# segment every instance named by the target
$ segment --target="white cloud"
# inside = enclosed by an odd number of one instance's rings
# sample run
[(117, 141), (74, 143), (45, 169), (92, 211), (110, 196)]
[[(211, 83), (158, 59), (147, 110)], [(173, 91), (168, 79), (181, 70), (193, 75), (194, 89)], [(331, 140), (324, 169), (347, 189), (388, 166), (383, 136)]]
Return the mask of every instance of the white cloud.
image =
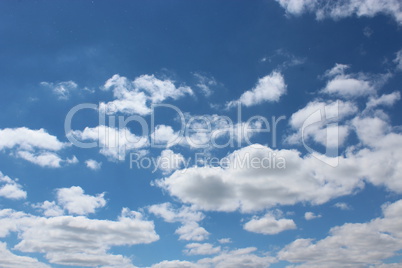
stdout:
[(400, 50), (396, 53), (396, 57), (393, 61), (396, 65), (396, 69), (398, 70), (402, 70), (402, 49)]
[(213, 245), (209, 243), (191, 243), (186, 245), (186, 249), (183, 252), (187, 255), (211, 255), (219, 253), (221, 251), (221, 247), (220, 246), (216, 247)]
[(89, 219), (83, 216), (73, 217), (74, 216), (39, 217), (8, 209), (6, 210), (0, 210), (0, 237), (4, 237), (11, 232), (18, 232), (18, 239), (20, 240), (14, 249), (24, 252), (37, 253), (44, 253), (45, 258), (51, 263), (84, 267), (88, 266), (93, 267), (134, 267), (131, 263), (130, 259), (121, 255), (115, 255), (108, 253), (109, 249), (114, 246), (133, 245), (154, 242), (160, 238), (155, 232), (153, 222), (143, 220), (140, 213), (127, 209), (123, 209), (121, 215), (117, 221), (107, 220)]
[(296, 225), (293, 220), (289, 219), (278, 219), (271, 213), (267, 213), (266, 215), (260, 218), (254, 217), (249, 221), (244, 224), (244, 229), (250, 232), (252, 232), (269, 235), (277, 234), (284, 231), (289, 230), (296, 229)]
[(285, 8), (287, 13), (295, 15), (299, 15), (315, 7), (317, 0), (277, 0), (283, 8)]
[(89, 169), (95, 170), (99, 170), (101, 168), (102, 164), (102, 162), (98, 162), (92, 159), (89, 159), (85, 161), (86, 165)]
[(69, 188), (61, 188), (57, 190), (57, 201), (60, 206), (67, 211), (72, 214), (80, 215), (84, 215), (95, 212), (95, 209), (103, 207), (106, 205), (106, 201), (104, 198), (104, 193), (96, 195), (97, 196), (86, 195), (81, 187), (77, 186), (73, 186)]
[(306, 212), (304, 216), (305, 219), (308, 220), (312, 220), (317, 218), (321, 218), (323, 216), (319, 215), (314, 214), (316, 213), (310, 212)]
[(379, 97), (370, 97), (368, 102), (367, 103), (366, 107), (369, 109), (376, 108), (374, 107), (381, 106), (386, 106), (391, 107), (389, 106), (395, 105), (393, 104), (401, 99), (400, 91), (396, 91), (389, 94), (384, 94)]
[[(308, 103), (305, 107), (292, 114), (289, 123), (292, 129), (296, 132), (286, 137), (286, 141), (291, 144), (299, 144), (303, 141), (306, 142), (311, 138), (316, 142), (328, 147), (334, 148), (344, 143), (350, 131), (350, 127), (347, 125), (343, 125), (338, 122), (356, 113), (358, 109), (356, 105), (352, 102), (336, 101), (322, 102), (324, 101), (313, 101)], [(309, 120), (315, 118), (316, 113), (319, 113), (320, 121), (309, 124)], [(327, 123), (334, 123), (334, 122), (338, 124), (335, 126), (328, 126)]]
[(45, 216), (49, 217), (60, 216), (64, 214), (64, 210), (58, 205), (57, 205), (55, 201), (49, 202), (51, 201), (45, 201), (42, 203), (31, 205), (35, 208), (42, 210), (44, 215)]
[(46, 264), (39, 262), (37, 259), (25, 256), (22, 256), (16, 255), (7, 249), (7, 247), (6, 243), (0, 242), (0, 251), (1, 267), (4, 268), (17, 268), (21, 267), (40, 268), (50, 268), (50, 266)]
[(52, 89), (53, 93), (61, 100), (65, 100), (69, 99), (71, 92), (77, 89), (79, 87), (78, 86), (75, 82), (71, 81), (66, 81), (64, 82), (55, 83), (49, 82), (41, 82), (40, 85), (48, 88)]
[(142, 148), (149, 144), (148, 137), (142, 136), (137, 136), (130, 132), (129, 128), (120, 128), (120, 129), (108, 127), (108, 126), (101, 125), (94, 128), (86, 127), (83, 131), (75, 130), (67, 134), (72, 136), (76, 139), (80, 141), (90, 140), (93, 141), (97, 141), (97, 144), (100, 149), (100, 153), (104, 155), (112, 160), (118, 160), (123, 161), (125, 158), (127, 152)]
[(56, 154), (52, 152), (45, 152), (36, 154), (26, 151), (17, 151), (17, 156), (32, 163), (33, 163), (42, 167), (46, 167), (57, 168), (61, 166), (60, 164), (63, 160)]
[(174, 208), (171, 203), (164, 203), (153, 205), (148, 207), (148, 211), (155, 215), (163, 218), (167, 222), (179, 222), (183, 224), (174, 232), (179, 235), (179, 240), (188, 240), (201, 241), (207, 239), (210, 234), (202, 227), (197, 223), (204, 219), (205, 215), (199, 211), (195, 211), (192, 207), (184, 206), (178, 209)]
[(271, 257), (267, 255), (263, 256), (259, 256), (253, 253), (258, 249), (253, 247), (243, 248), (235, 250), (223, 252), (217, 256), (212, 258), (208, 258), (202, 259), (197, 262), (200, 264), (209, 265), (208, 267), (220, 268), (245, 267), (252, 267), (265, 268), (269, 267), (271, 263), (276, 262), (275, 258)]
[(391, 131), (391, 128), (387, 122), (377, 117), (357, 117), (352, 120), (352, 124), (355, 128), (356, 133), (360, 141), (365, 145), (371, 146), (375, 146), (379, 141), (381, 139), (387, 134)]
[(56, 136), (51, 135), (47, 133), (44, 129), (34, 130), (23, 127), (20, 128), (6, 128), (0, 130), (0, 150), (8, 149), (17, 148), (30, 151), (36, 148), (44, 150), (55, 151), (59, 151), (66, 145), (59, 141)]
[(212, 95), (213, 91), (211, 88), (212, 87), (217, 86), (218, 84), (214, 77), (210, 77), (203, 75), (199, 73), (193, 73), (194, 77), (198, 80), (198, 83), (196, 85), (206, 97), (210, 97), (208, 96)]
[(295, 263), (304, 263), (300, 267), (366, 267), (371, 264), (380, 264), (381, 260), (389, 258), (393, 256), (402, 249), (402, 199), (394, 203), (383, 206), (383, 217), (374, 219), (366, 223), (347, 223), (341, 226), (335, 227), (330, 230), (330, 235), (323, 239), (315, 242), (311, 239), (298, 239), (287, 246), (277, 254), (280, 259)]
[(167, 222), (198, 222), (204, 219), (205, 215), (198, 211), (196, 211), (192, 208), (188, 206), (182, 206), (181, 208), (175, 209), (171, 203), (164, 203), (160, 204), (152, 205), (148, 207), (149, 212), (157, 216), (161, 217)]
[(242, 248), (234, 250), (228, 251), (221, 251), (217, 256), (210, 258), (205, 258), (201, 259), (196, 262), (181, 261), (177, 260), (169, 261), (163, 261), (159, 263), (152, 266), (152, 268), (207, 268), (236, 268), (245, 267), (266, 268), (270, 266), (270, 264), (276, 262), (275, 258), (267, 255), (267, 254), (260, 256), (254, 253), (258, 249), (254, 247), (250, 247), (248, 248)]
[(164, 174), (168, 174), (178, 169), (184, 164), (185, 160), (182, 154), (178, 153), (177, 154), (172, 151), (172, 150), (167, 149), (162, 151), (160, 156), (157, 159), (158, 167)]
[(402, 24), (402, 4), (397, 0), (380, 0), (376, 1), (370, 0), (350, 0), (329, 2), (324, 0), (277, 0), (281, 6), (285, 9), (288, 14), (296, 15), (300, 15), (308, 12), (315, 13), (317, 19), (322, 19), (326, 18), (339, 19), (352, 16), (365, 17), (372, 17), (381, 14), (389, 15), (394, 18), (397, 23)]
[(233, 243), (231, 242), (233, 241), (229, 238), (224, 238), (220, 239), (217, 241), (221, 244)]
[(331, 95), (338, 96), (344, 98), (354, 98), (358, 97), (374, 95), (377, 91), (392, 75), (388, 73), (381, 75), (370, 75), (361, 73), (355, 74), (346, 74), (345, 71), (350, 67), (347, 65), (337, 64), (331, 69), (326, 71), (325, 76), (330, 78), (325, 87), (320, 92)]
[(240, 103), (246, 106), (253, 106), (267, 101), (274, 102), (278, 102), (281, 96), (286, 93), (286, 86), (283, 75), (276, 71), (275, 71), (270, 74), (264, 77), (259, 79), (255, 87), (252, 89), (243, 93), (239, 99), (240, 100), (230, 102), (228, 105), (230, 107), (236, 105), (236, 103)]
[(200, 265), (187, 261), (182, 261), (176, 260), (168, 261), (166, 260), (159, 263), (152, 265), (152, 268), (208, 268), (205, 266)]
[(153, 143), (153, 145), (160, 146), (164, 146), (168, 148), (180, 142), (181, 138), (178, 132), (175, 132), (171, 126), (163, 125), (158, 125), (155, 127), (155, 131), (151, 134), (151, 138)]
[(61, 163), (70, 164), (78, 163), (78, 159), (74, 156), (72, 158), (63, 160), (56, 152), (57, 152), (69, 145), (59, 141), (56, 136), (48, 134), (44, 129), (33, 130), (25, 127), (19, 128), (10, 128), (0, 129), (0, 150), (4, 151), (6, 150), (10, 150), (14, 156), (21, 158), (37, 165), (44, 167), (49, 167), (56, 168), (61, 167)]
[(122, 77), (116, 74), (105, 83), (103, 90), (113, 90), (113, 94), (116, 100), (106, 103), (100, 103), (100, 109), (110, 113), (120, 112), (128, 114), (135, 114), (146, 115), (151, 112), (151, 105), (160, 103), (169, 98), (175, 100), (187, 95), (193, 95), (193, 91), (188, 86), (182, 86), (176, 87), (173, 81), (168, 79), (164, 80), (160, 80), (153, 75), (142, 75), (131, 81), (124, 77)]
[(207, 231), (196, 222), (186, 222), (174, 232), (179, 235), (179, 240), (184, 240), (189, 241), (193, 240), (194, 241), (202, 241), (208, 239), (210, 233)]
[(343, 202), (337, 202), (338, 203), (334, 204), (334, 207), (338, 208), (342, 210), (350, 210), (351, 208), (349, 205)]
[(14, 180), (7, 176), (3, 175), (2, 171), (1, 173), (0, 171), (0, 196), (5, 198), (12, 199), (26, 199), (27, 195), (26, 191), (23, 190), (21, 185), (16, 181), (18, 180)]
[(231, 153), (227, 158), (229, 166), (217, 167), (193, 167), (177, 171), (168, 177), (156, 181), (156, 185), (164, 189), (171, 195), (178, 198), (183, 202), (193, 204), (199, 209), (219, 211), (234, 211), (238, 209), (244, 212), (256, 211), (277, 205), (290, 205), (300, 202), (309, 202), (313, 204), (321, 204), (336, 197), (349, 194), (364, 185), (355, 173), (355, 164), (340, 157), (341, 164), (335, 169), (310, 156), (300, 157), (300, 153), (294, 150), (273, 150), (265, 146), (254, 144)]

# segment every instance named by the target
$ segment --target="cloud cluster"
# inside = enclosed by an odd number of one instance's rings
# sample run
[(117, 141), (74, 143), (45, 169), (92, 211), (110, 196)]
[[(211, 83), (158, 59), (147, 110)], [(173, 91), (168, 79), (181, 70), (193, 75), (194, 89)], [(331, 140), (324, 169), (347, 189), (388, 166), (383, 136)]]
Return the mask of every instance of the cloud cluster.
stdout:
[(62, 215), (66, 212), (72, 215), (85, 215), (89, 214), (94, 213), (97, 208), (101, 208), (106, 205), (106, 201), (104, 198), (104, 193), (93, 196), (85, 194), (83, 189), (78, 186), (73, 186), (69, 188), (60, 188), (56, 190), (56, 201), (45, 201), (41, 203), (33, 205), (33, 207), (42, 210), (45, 216), (58, 216)]
[[(192, 167), (178, 171), (167, 177), (156, 181), (156, 185), (167, 191), (171, 195), (178, 198), (183, 202), (193, 204), (199, 209), (217, 211), (232, 211), (239, 210), (245, 212), (257, 211), (277, 205), (290, 205), (300, 202), (308, 202), (314, 204), (322, 204), (336, 197), (349, 194), (363, 186), (361, 179), (354, 175), (356, 167), (354, 163), (341, 158), (342, 163), (336, 170), (310, 155), (301, 158), (299, 151), (293, 150), (275, 150), (262, 145), (254, 144), (235, 151), (227, 157), (232, 160), (227, 167)], [(286, 168), (282, 168), (274, 162), (280, 162), (281, 158), (285, 160)]]
[(366, 267), (371, 264), (380, 264), (382, 259), (383, 260), (393, 256), (402, 249), (402, 199), (394, 203), (383, 206), (383, 217), (377, 218), (365, 223), (348, 223), (341, 226), (335, 227), (330, 230), (330, 235), (318, 241), (310, 239), (298, 239), (285, 247), (278, 254), (278, 259), (288, 261), (294, 263), (302, 263), (299, 267)]
[(10, 128), (0, 129), (0, 151), (4, 151), (8, 150), (12, 152), (13, 155), (43, 167), (49, 167), (56, 168), (61, 167), (62, 164), (73, 164), (78, 162), (78, 159), (74, 156), (64, 160), (56, 153), (69, 145), (60, 141), (59, 141), (57, 137), (48, 133), (43, 129), (34, 130), (24, 127), (18, 128)]
[(180, 222), (182, 225), (174, 232), (179, 235), (179, 240), (194, 241), (203, 241), (209, 237), (210, 233), (200, 226), (198, 222), (204, 219), (204, 214), (188, 206), (182, 206), (181, 208), (175, 209), (171, 203), (163, 203), (149, 206), (148, 209), (149, 212), (157, 216), (161, 217), (167, 222), (173, 223), (174, 222)]
[(314, 0), (276, 0), (285, 9), (288, 14), (296, 15), (300, 15), (307, 12), (312, 13), (315, 13), (318, 20), (326, 18), (339, 19), (352, 16), (365, 17), (372, 17), (380, 14), (390, 15), (398, 24), (402, 24), (402, 5), (400, 1), (396, 0), (380, 0), (376, 1), (368, 0), (352, 0), (336, 1)]
[[(0, 237), (5, 237), (11, 232), (18, 232), (20, 241), (15, 245), (14, 249), (24, 252), (31, 252), (44, 253), (47, 260), (51, 263), (67, 265), (98, 267), (135, 267), (131, 264), (131, 260), (124, 256), (120, 255), (114, 255), (107, 252), (113, 246), (131, 245), (155, 242), (159, 238), (155, 231), (153, 222), (141, 219), (143, 214), (124, 208), (116, 221), (91, 219), (81, 216), (64, 216), (40, 217), (8, 209), (0, 210)], [(30, 261), (35, 264), (30, 258), (25, 258), (26, 262)], [(44, 265), (37, 267), (49, 267)]]
[(23, 190), (21, 185), (16, 181), (18, 180), (14, 180), (7, 176), (3, 175), (2, 171), (1, 173), (0, 171), (0, 196), (5, 198), (17, 200), (15, 199), (24, 199), (28, 196), (27, 195), (26, 191)]
[(112, 78), (108, 79), (102, 89), (106, 91), (113, 90), (113, 93), (115, 100), (105, 103), (100, 103), (99, 108), (109, 114), (119, 112), (127, 114), (133, 114), (146, 115), (150, 113), (152, 104), (158, 104), (169, 98), (175, 100), (187, 95), (193, 95), (193, 92), (191, 88), (187, 86), (182, 86), (176, 87), (173, 81), (169, 79), (161, 80), (152, 75), (142, 75), (131, 81), (127, 78), (116, 74)]

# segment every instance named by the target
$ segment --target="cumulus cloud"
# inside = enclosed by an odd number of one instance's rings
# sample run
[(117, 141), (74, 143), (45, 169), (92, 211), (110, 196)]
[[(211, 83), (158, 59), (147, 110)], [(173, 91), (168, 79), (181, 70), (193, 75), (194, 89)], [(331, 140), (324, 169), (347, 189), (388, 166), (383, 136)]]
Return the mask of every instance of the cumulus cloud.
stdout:
[(44, 216), (51, 217), (64, 215), (64, 210), (58, 205), (57, 205), (55, 201), (51, 201), (51, 202), (46, 200), (42, 203), (40, 203), (32, 205), (33, 207), (38, 209), (42, 211)]
[(98, 161), (91, 159), (89, 159), (85, 161), (86, 166), (90, 169), (95, 170), (99, 170), (101, 168), (102, 164), (102, 162), (96, 162)]
[(97, 145), (100, 149), (100, 153), (112, 160), (116, 160), (123, 161), (125, 158), (127, 152), (140, 149), (148, 145), (149, 144), (148, 137), (142, 136), (138, 136), (134, 134), (127, 128), (114, 128), (107, 126), (101, 125), (93, 128), (87, 127), (82, 131), (78, 130), (71, 131), (68, 135), (72, 136), (77, 140), (81, 142), (90, 141), (95, 141), (95, 148)]
[(112, 89), (115, 100), (107, 103), (100, 103), (99, 108), (107, 113), (114, 113), (119, 112), (127, 114), (133, 114), (146, 115), (150, 113), (152, 104), (157, 104), (162, 102), (167, 99), (171, 99), (176, 100), (186, 95), (193, 95), (193, 91), (188, 86), (182, 86), (176, 87), (174, 81), (167, 79), (161, 80), (152, 75), (142, 75), (136, 78), (132, 81), (125, 77), (120, 76), (116, 74), (106, 82), (102, 89), (107, 91)]
[(250, 90), (243, 93), (238, 100), (228, 103), (228, 107), (234, 106), (238, 103), (247, 106), (252, 106), (260, 104), (267, 101), (274, 102), (278, 102), (281, 96), (286, 93), (286, 86), (284, 78), (282, 74), (276, 71), (275, 71), (270, 74), (264, 77), (259, 79), (255, 87)]
[(216, 247), (213, 246), (215, 245), (208, 243), (191, 243), (186, 245), (186, 249), (183, 252), (187, 255), (211, 255), (219, 253), (221, 251), (221, 247), (220, 246)]
[[(303, 108), (292, 114), (289, 124), (295, 133), (292, 134), (286, 137), (286, 141), (291, 144), (298, 144), (309, 141), (311, 139), (318, 143), (331, 148), (336, 148), (344, 143), (350, 131), (350, 127), (346, 124), (338, 124), (342, 120), (355, 114), (358, 110), (357, 106), (353, 103), (348, 101), (330, 101), (326, 102), (320, 101), (311, 101)], [(328, 126), (328, 124), (333, 124), (336, 123), (336, 125)]]
[(30, 151), (36, 148), (44, 150), (57, 151), (62, 149), (66, 145), (59, 141), (56, 136), (51, 135), (47, 133), (44, 129), (35, 130), (29, 129), (25, 127), (20, 128), (6, 128), (0, 130), (0, 150), (18, 148), (24, 150)]
[(262, 217), (258, 218), (259, 217), (254, 217), (249, 221), (244, 224), (244, 229), (250, 232), (258, 233), (268, 235), (273, 235), (288, 230), (296, 229), (296, 225), (294, 221), (290, 219), (277, 219), (272, 213), (268, 213)]
[(18, 180), (14, 180), (7, 176), (3, 175), (3, 174), (4, 173), (0, 172), (0, 196), (5, 198), (12, 199), (24, 199), (28, 196), (27, 195), (26, 191), (23, 190), (21, 185), (16, 181)]
[(307, 220), (312, 220), (317, 218), (321, 218), (321, 215), (316, 215), (315, 213), (311, 212), (307, 212), (304, 214), (304, 218)]
[(73, 164), (79, 162), (75, 156), (69, 159), (63, 159), (56, 153), (69, 145), (58, 140), (56, 136), (51, 135), (43, 129), (34, 130), (23, 127), (20, 128), (10, 128), (0, 129), (0, 151), (10, 150), (14, 156), (18, 157), (40, 166), (56, 168), (61, 167), (61, 163), (68, 164)]
[(148, 207), (148, 211), (155, 215), (163, 218), (167, 222), (179, 222), (183, 224), (174, 232), (179, 235), (179, 240), (187, 240), (202, 241), (208, 238), (208, 236), (211, 234), (197, 223), (204, 219), (205, 215), (202, 213), (193, 209), (192, 207), (187, 206), (183, 206), (180, 208), (175, 209), (171, 203), (164, 203), (160, 204), (152, 205)]
[(383, 206), (383, 217), (378, 218), (366, 223), (347, 223), (341, 226), (335, 227), (330, 230), (330, 235), (325, 238), (315, 242), (311, 239), (298, 239), (288, 245), (278, 253), (279, 259), (288, 261), (294, 263), (302, 263), (299, 267), (366, 267), (371, 264), (380, 264), (381, 260), (389, 258), (393, 256), (402, 249), (402, 219), (400, 216), (402, 213), (402, 199), (394, 203)]
[(320, 91), (323, 93), (344, 98), (353, 98), (372, 95), (376, 94), (378, 90), (391, 76), (391, 74), (376, 75), (372, 75), (360, 73), (356, 74), (347, 74), (346, 71), (350, 66), (341, 64), (336, 64), (334, 67), (326, 72), (326, 77), (330, 78), (325, 87)]
[(304, 13), (315, 13), (318, 20), (326, 18), (339, 19), (352, 16), (363, 17), (373, 17), (379, 14), (383, 14), (391, 16), (398, 24), (402, 24), (402, 4), (397, 0), (380, 0), (376, 1), (366, 0), (350, 0), (329, 2), (324, 0), (276, 0), (286, 10), (287, 14), (296, 15), (300, 15)]
[(362, 182), (355, 174), (355, 164), (340, 158), (341, 164), (336, 170), (311, 156), (301, 157), (299, 152), (292, 150), (274, 150), (265, 146), (254, 144), (231, 153), (227, 158), (228, 165), (215, 167), (193, 167), (175, 172), (168, 177), (156, 181), (156, 185), (164, 189), (171, 195), (178, 198), (183, 202), (192, 204), (203, 210), (224, 211), (233, 211), (238, 210), (248, 212), (260, 210), (277, 205), (289, 205), (301, 202), (309, 202), (313, 204), (321, 204), (336, 197), (349, 194), (363, 186)]
[(249, 247), (247, 248), (243, 248), (227, 251), (229, 250), (222, 251), (216, 256), (209, 258), (205, 258), (201, 259), (196, 262), (181, 261), (177, 260), (169, 261), (164, 261), (153, 265), (152, 268), (165, 268), (170, 267), (174, 268), (178, 267), (183, 268), (221, 268), (244, 267), (252, 267), (265, 268), (269, 267), (271, 263), (275, 263), (276, 262), (275, 258), (270, 256), (267, 254), (261, 256), (255, 253), (258, 249), (254, 247)]
[(367, 109), (371, 109), (375, 108), (379, 106), (383, 106), (390, 107), (395, 104), (395, 102), (399, 101), (401, 97), (399, 91), (396, 91), (389, 94), (384, 94), (379, 97), (370, 97), (369, 100), (366, 105)]
[(162, 151), (160, 155), (157, 159), (158, 167), (164, 174), (168, 174), (178, 169), (184, 164), (185, 160), (182, 154), (178, 153), (175, 153), (171, 150), (167, 149)]
[(83, 216), (68, 216), (40, 217), (16, 211), (10, 209), (0, 210), (0, 237), (5, 237), (11, 232), (18, 232), (19, 243), (13, 248), (22, 252), (35, 253), (44, 253), (45, 258), (51, 263), (66, 265), (100, 267), (134, 267), (131, 263), (130, 259), (121, 255), (115, 255), (108, 253), (111, 247), (116, 246), (141, 244), (154, 242), (160, 238), (155, 232), (153, 222), (142, 219), (142, 214), (125, 208), (121, 214), (117, 221), (107, 220), (89, 219)]
[(60, 206), (67, 211), (72, 214), (80, 215), (84, 215), (95, 212), (95, 209), (103, 207), (106, 205), (106, 201), (104, 198), (104, 193), (96, 195), (97, 196), (86, 195), (81, 187), (77, 186), (73, 186), (69, 188), (61, 188), (57, 190), (57, 201)]
[[(183, 202), (194, 205), (198, 209), (217, 211), (232, 211), (239, 210), (243, 212), (257, 211), (277, 205), (291, 205), (301, 202), (308, 202), (312, 204), (322, 204), (334, 198), (353, 193), (364, 187), (364, 180), (377, 186), (384, 186), (390, 191), (397, 193), (402, 193), (402, 183), (398, 175), (402, 173), (402, 135), (394, 132), (388, 120), (374, 115), (360, 115), (350, 120), (350, 128), (357, 133), (358, 144), (345, 150), (343, 154), (336, 157), (339, 164), (336, 170), (317, 159), (314, 152), (301, 157), (299, 152), (295, 150), (274, 150), (265, 146), (257, 145), (251, 145), (233, 152), (226, 157), (225, 165), (215, 166), (192, 167), (179, 170), (164, 178), (157, 180), (155, 184)], [(302, 120), (297, 120), (297, 115), (290, 120), (293, 125), (299, 125)], [(329, 161), (335, 157), (320, 156)], [(355, 109), (351, 108), (344, 114), (349, 114)], [(279, 163), (284, 163), (281, 169)]]
[(15, 255), (14, 253), (7, 249), (7, 247), (6, 243), (2, 242), (0, 242), (0, 251), (1, 267), (6, 268), (30, 267), (33, 268), (50, 268), (50, 266), (46, 264), (39, 262), (37, 259), (25, 256), (23, 256)]

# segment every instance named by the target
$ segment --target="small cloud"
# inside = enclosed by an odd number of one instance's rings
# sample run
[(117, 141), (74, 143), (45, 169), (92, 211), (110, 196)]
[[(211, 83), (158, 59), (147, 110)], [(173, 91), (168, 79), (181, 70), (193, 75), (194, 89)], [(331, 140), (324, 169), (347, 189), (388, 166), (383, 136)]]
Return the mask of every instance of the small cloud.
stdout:
[(347, 204), (343, 202), (339, 202), (337, 203), (333, 206), (342, 210), (351, 210), (352, 208)]
[(244, 225), (244, 229), (250, 232), (259, 233), (268, 235), (272, 235), (277, 234), (286, 230), (296, 229), (296, 223), (291, 219), (278, 219), (277, 215), (273, 215), (276, 213), (267, 213), (266, 215), (260, 218), (254, 217)]
[(304, 217), (306, 220), (310, 220), (318, 218), (319, 218), (323, 217), (321, 215), (317, 215), (312, 212), (306, 212), (304, 216)]
[(41, 82), (40, 85), (47, 88), (51, 89), (56, 96), (61, 100), (68, 100), (70, 97), (71, 91), (77, 90), (78, 86), (75, 82), (71, 81), (66, 81), (64, 82), (55, 83), (49, 82)]
[(363, 30), (363, 32), (364, 36), (369, 37), (367, 38), (371, 37), (372, 33), (373, 35), (373, 30), (368, 26), (366, 26)]
[(243, 93), (238, 100), (231, 101), (227, 105), (228, 108), (235, 107), (239, 102), (243, 105), (248, 107), (253, 106), (260, 104), (264, 102), (278, 102), (281, 96), (285, 94), (287, 86), (286, 86), (283, 75), (279, 72), (275, 71), (270, 74), (264, 77), (260, 78), (254, 88)]
[(0, 172), (0, 196), (5, 198), (12, 199), (26, 199), (27, 195), (27, 193), (23, 190), (21, 185), (17, 183), (17, 180), (14, 180), (9, 177), (4, 175)]
[(182, 251), (187, 255), (211, 255), (219, 253), (221, 251), (221, 247), (220, 246), (216, 247), (209, 243), (192, 243), (186, 245), (186, 250)]
[(231, 242), (233, 241), (229, 238), (224, 238), (220, 239), (217, 241), (221, 244), (233, 243)]
[(88, 159), (90, 160), (85, 161), (86, 165), (89, 169), (95, 170), (99, 170), (101, 168), (102, 164), (102, 162), (98, 162), (92, 159)]
[(205, 75), (203, 75), (199, 73), (193, 73), (194, 77), (198, 80), (198, 83), (196, 85), (201, 91), (204, 95), (204, 96), (208, 97), (213, 94), (213, 90), (211, 88), (218, 85), (218, 84), (214, 77), (209, 77)]

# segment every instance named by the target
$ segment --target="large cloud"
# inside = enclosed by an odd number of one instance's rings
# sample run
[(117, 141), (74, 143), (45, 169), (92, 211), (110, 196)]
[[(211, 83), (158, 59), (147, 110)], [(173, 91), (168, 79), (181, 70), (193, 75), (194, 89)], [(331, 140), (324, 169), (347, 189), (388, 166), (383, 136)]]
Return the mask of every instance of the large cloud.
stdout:
[(200, 209), (220, 211), (234, 211), (238, 209), (247, 212), (259, 210), (277, 205), (290, 205), (299, 202), (309, 202), (313, 204), (322, 204), (333, 198), (352, 193), (355, 189), (363, 186), (361, 180), (355, 175), (356, 169), (354, 163), (341, 157), (340, 160), (341, 164), (335, 169), (310, 156), (301, 157), (299, 152), (295, 150), (274, 150), (265, 146), (255, 144), (233, 152), (225, 160), (225, 165), (214, 167), (209, 166), (201, 167), (193, 167), (178, 171), (163, 179), (156, 181), (156, 185), (166, 190), (169, 194), (178, 198), (183, 202), (193, 204)]
[(46, 258), (52, 263), (67, 265), (85, 266), (132, 267), (131, 260), (121, 255), (114, 255), (107, 252), (113, 246), (133, 245), (153, 242), (159, 239), (158, 235), (155, 232), (153, 222), (142, 219), (142, 215), (140, 213), (124, 208), (121, 214), (117, 221), (107, 220), (89, 219), (83, 216), (74, 217), (72, 216), (40, 217), (8, 209), (4, 210), (0, 210), (0, 236), (4, 237), (11, 232), (18, 232), (20, 241), (14, 248), (23, 252), (33, 252), (44, 253)]
[(287, 246), (278, 253), (279, 259), (295, 263), (302, 263), (299, 267), (367, 267), (371, 264), (380, 264), (382, 260), (386, 259), (395, 255), (398, 251), (402, 250), (402, 199), (396, 202), (383, 207), (383, 217), (378, 218), (366, 223), (348, 223), (341, 226), (335, 227), (330, 230), (330, 235), (323, 239), (318, 241), (310, 239), (298, 239)]
[(21, 267), (40, 268), (50, 268), (50, 266), (46, 264), (39, 262), (37, 259), (25, 256), (23, 256), (15, 255), (14, 253), (7, 249), (7, 247), (6, 243), (0, 242), (0, 251), (1, 267), (6, 268), (17, 268)]

